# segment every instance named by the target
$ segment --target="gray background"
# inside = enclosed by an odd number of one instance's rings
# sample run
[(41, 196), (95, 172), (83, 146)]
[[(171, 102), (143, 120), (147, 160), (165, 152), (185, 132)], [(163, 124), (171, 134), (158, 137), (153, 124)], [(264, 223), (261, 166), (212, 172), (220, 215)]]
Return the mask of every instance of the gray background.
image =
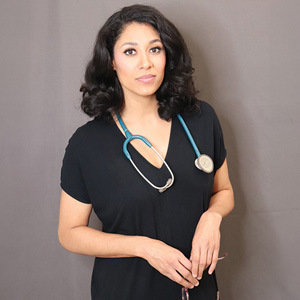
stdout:
[[(300, 1), (258, 0), (197, 0), (175, 1), (167, 0), (146, 2), (155, 6), (174, 22), (185, 38), (193, 57), (197, 86), (201, 93), (200, 97), (213, 105), (218, 113), (225, 135), (231, 179), (235, 190), (236, 208), (222, 223), (222, 251), (230, 254), (217, 268), (222, 300), (299, 299), (299, 184), (299, 109)], [(0, 233), (1, 248), (0, 265), (0, 300), (41, 300), (90, 299), (90, 280), (93, 258), (67, 252), (58, 244), (57, 231), (60, 192), (59, 181), (61, 163), (67, 142), (74, 130), (89, 119), (79, 111), (80, 97), (79, 89), (98, 29), (113, 12), (134, 1), (79, 1), (55, 0), (39, 1), (1, 0), (0, 7), (1, 54), (0, 61), (1, 108), (0, 112), (1, 170), (1, 188)], [(93, 215), (91, 225), (100, 228)]]

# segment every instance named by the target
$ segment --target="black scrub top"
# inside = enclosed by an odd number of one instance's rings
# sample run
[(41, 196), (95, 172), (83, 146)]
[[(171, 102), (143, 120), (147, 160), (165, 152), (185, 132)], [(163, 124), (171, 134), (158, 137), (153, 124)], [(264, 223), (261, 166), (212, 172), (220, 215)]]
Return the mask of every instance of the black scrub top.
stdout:
[[(103, 223), (103, 231), (109, 233), (144, 236), (160, 240), (173, 247), (177, 248), (188, 258), (190, 257), (192, 238), (198, 222), (203, 212), (208, 209), (216, 170), (222, 166), (226, 156), (222, 132), (218, 119), (212, 107), (205, 102), (200, 101), (200, 112), (192, 116), (182, 115), (201, 153), (209, 155), (213, 159), (215, 167), (213, 173), (208, 174), (196, 168), (194, 162), (196, 157), (192, 146), (184, 130), (177, 117), (172, 120), (171, 133), (167, 153), (165, 159), (174, 174), (175, 178), (173, 185), (162, 194), (148, 184), (136, 171), (124, 154), (122, 148), (125, 137), (115, 123), (111, 124), (97, 117), (81, 127), (73, 134), (66, 149), (61, 172), (61, 187), (68, 194), (77, 200), (86, 203), (91, 203), (96, 214)], [(181, 286), (164, 276), (151, 266), (144, 259), (136, 257), (130, 258), (103, 258), (95, 257), (91, 286), (91, 295), (93, 300), (172, 300), (181, 299)], [(130, 143), (128, 149), (135, 163), (151, 182), (158, 186), (164, 186), (170, 175), (165, 165), (158, 168), (149, 163)], [(206, 269), (200, 282), (199, 286), (189, 291), (190, 300), (198, 299), (213, 300), (217, 299), (217, 286), (215, 274), (209, 276)]]

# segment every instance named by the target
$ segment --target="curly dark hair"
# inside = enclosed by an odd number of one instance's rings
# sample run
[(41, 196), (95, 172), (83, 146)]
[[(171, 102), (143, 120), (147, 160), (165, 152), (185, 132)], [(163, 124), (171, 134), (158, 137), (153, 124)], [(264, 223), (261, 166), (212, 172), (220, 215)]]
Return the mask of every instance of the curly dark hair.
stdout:
[(127, 25), (134, 22), (148, 24), (152, 26), (159, 34), (165, 48), (166, 56), (165, 76), (163, 81), (156, 93), (156, 97), (159, 103), (158, 113), (161, 118), (168, 120), (173, 117), (178, 113), (193, 113), (199, 109), (199, 103), (195, 96), (197, 92), (195, 88), (192, 75), (194, 71), (188, 49), (181, 35), (174, 25), (167, 19), (156, 9), (150, 6), (142, 5), (132, 5), (121, 9), (110, 17), (99, 31), (95, 44), (92, 58), (86, 67), (85, 78), (85, 83), (81, 86), (80, 91), (83, 92), (83, 99), (81, 103), (81, 107), (84, 112), (91, 117), (104, 117), (105, 119), (112, 120), (112, 112), (121, 111), (124, 106), (124, 96), (123, 91), (117, 76), (113, 69), (112, 62), (114, 55), (114, 46), (117, 40)]

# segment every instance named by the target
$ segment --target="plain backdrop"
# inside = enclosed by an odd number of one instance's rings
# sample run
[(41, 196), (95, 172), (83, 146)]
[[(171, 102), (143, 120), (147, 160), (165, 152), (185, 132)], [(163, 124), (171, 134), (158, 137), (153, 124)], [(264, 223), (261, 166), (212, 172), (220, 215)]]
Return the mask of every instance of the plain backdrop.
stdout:
[[(236, 206), (232, 214), (223, 220), (221, 253), (228, 252), (229, 256), (218, 264), (217, 273), (222, 300), (294, 300), (299, 299), (299, 240), (300, 217), (299, 210), (300, 100), (299, 52), (300, 4), (298, 0), (213, 0), (157, 1), (45, 0), (0, 0), (0, 31), (1, 37), (0, 74), (1, 98), (0, 121), (0, 183), (1, 195), (0, 224), (0, 300), (81, 300), (90, 298), (90, 286), (93, 258), (67, 252), (60, 246), (57, 236), (60, 190), (60, 170), (65, 148), (70, 137), (76, 128), (90, 119), (79, 110), (81, 97), (79, 90), (98, 30), (110, 15), (124, 6), (136, 3), (153, 4), (178, 27), (184, 37), (192, 55), (195, 70), (195, 79), (200, 98), (212, 104), (217, 112), (223, 128), (232, 183), (235, 191)], [(102, 228), (93, 214), (90, 226)]]

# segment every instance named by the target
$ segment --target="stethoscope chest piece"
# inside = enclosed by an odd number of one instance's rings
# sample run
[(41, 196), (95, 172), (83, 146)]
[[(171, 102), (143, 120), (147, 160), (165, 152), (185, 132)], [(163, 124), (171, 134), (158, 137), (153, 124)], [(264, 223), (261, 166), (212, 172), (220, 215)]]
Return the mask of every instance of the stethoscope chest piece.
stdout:
[(214, 164), (212, 160), (209, 156), (205, 154), (202, 154), (196, 158), (195, 162), (195, 166), (199, 169), (205, 172), (206, 173), (210, 173), (212, 172), (214, 168)]

